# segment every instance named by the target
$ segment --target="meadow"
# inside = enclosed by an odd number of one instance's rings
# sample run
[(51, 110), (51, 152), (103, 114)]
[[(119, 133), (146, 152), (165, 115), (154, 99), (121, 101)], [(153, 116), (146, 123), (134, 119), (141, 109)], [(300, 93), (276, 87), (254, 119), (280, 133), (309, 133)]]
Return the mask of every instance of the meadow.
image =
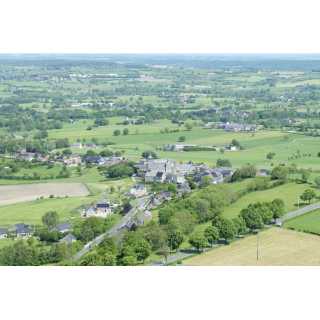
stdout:
[[(259, 131), (255, 133), (233, 132), (226, 132), (222, 130), (214, 129), (205, 129), (199, 126), (195, 126), (192, 130), (188, 131), (183, 127), (173, 124), (167, 120), (158, 120), (151, 124), (139, 125), (130, 125), (126, 126), (114, 124), (121, 120), (118, 118), (112, 120), (110, 125), (86, 130), (91, 121), (79, 121), (74, 124), (68, 124), (62, 130), (49, 130), (49, 139), (55, 139), (68, 137), (71, 142), (75, 142), (78, 139), (85, 139), (88, 141), (95, 138), (101, 141), (109, 141), (114, 142), (108, 148), (114, 151), (123, 151), (125, 156), (133, 160), (138, 160), (144, 150), (152, 150), (156, 151), (159, 157), (174, 159), (178, 161), (190, 161), (206, 163), (212, 165), (220, 158), (228, 158), (236, 168), (237, 167), (250, 163), (259, 167), (268, 168), (278, 164), (285, 163), (295, 164), (300, 167), (316, 170), (320, 170), (320, 161), (317, 155), (320, 150), (319, 145), (318, 138), (275, 130), (274, 131), (266, 130)], [(182, 143), (209, 146), (224, 146), (229, 144), (234, 139), (238, 140), (245, 150), (230, 152), (226, 151), (223, 153), (216, 151), (178, 152), (170, 152), (161, 150), (165, 144), (177, 144), (180, 136), (184, 136), (186, 140)], [(117, 129), (121, 131), (125, 128), (129, 128), (129, 135), (114, 136), (113, 131)], [(270, 152), (274, 152), (275, 156), (271, 161), (266, 159), (266, 154)], [(159, 132), (165, 128), (172, 130), (179, 130), (178, 132), (164, 133)], [(85, 150), (72, 150), (81, 153)]]
[(183, 265), (188, 266), (309, 266), (320, 266), (320, 253), (318, 249), (320, 245), (320, 237), (315, 235), (308, 234), (280, 228), (273, 227), (259, 233), (259, 258), (257, 261), (257, 235), (252, 235), (248, 236), (243, 239), (234, 241), (229, 245), (216, 248), (202, 254), (190, 258), (183, 261)]
[(261, 191), (257, 191), (249, 193), (242, 197), (238, 200), (226, 208), (222, 213), (224, 217), (229, 218), (234, 218), (239, 214), (241, 210), (245, 208), (250, 204), (256, 202), (267, 202), (279, 198), (283, 200), (285, 204), (285, 213), (296, 209), (298, 204), (299, 198), (303, 191), (310, 187), (308, 184), (298, 184), (292, 182), (270, 189)]
[(285, 222), (284, 227), (297, 230), (297, 231), (301, 231), (313, 233), (318, 234), (320, 235), (320, 210), (316, 210), (309, 213), (300, 216), (289, 220)]

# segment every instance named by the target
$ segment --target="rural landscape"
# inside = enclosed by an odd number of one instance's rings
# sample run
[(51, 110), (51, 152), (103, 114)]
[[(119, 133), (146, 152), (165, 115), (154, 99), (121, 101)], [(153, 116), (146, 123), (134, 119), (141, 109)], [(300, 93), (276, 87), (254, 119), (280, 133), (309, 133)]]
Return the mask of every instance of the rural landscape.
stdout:
[(0, 54), (0, 265), (11, 266), (281, 266), (320, 265), (320, 91), (320, 55), (314, 55), (127, 54)]

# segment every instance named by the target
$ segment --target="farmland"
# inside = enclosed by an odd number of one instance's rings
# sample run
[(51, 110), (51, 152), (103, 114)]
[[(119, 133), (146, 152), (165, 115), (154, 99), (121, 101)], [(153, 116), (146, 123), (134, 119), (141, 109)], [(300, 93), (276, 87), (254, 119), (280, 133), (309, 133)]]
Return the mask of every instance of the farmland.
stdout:
[[(254, 235), (239, 241), (234, 240), (255, 230), (267, 228), (284, 214), (308, 203), (319, 201), (320, 177), (320, 115), (318, 107), (320, 97), (319, 60), (262, 55), (259, 60), (247, 55), (224, 57), (193, 55), (79, 55), (15, 56), (0, 57), (0, 224), (3, 240), (0, 246), (11, 245), (11, 239), (18, 237), (14, 224), (22, 223), (31, 226), (33, 236), (38, 239), (37, 250), (50, 250), (47, 262), (63, 263), (66, 255), (58, 260), (54, 253), (63, 235), (56, 232), (55, 227), (65, 221), (71, 222), (69, 232), (77, 238), (75, 247), (81, 254), (78, 263), (82, 265), (132, 265), (147, 264), (151, 257), (162, 258), (169, 252), (207, 248), (218, 241), (230, 241), (232, 245), (219, 248), (199, 256), (199, 259), (221, 252), (220, 263), (251, 264), (251, 251), (254, 246)], [(299, 251), (305, 241), (307, 254), (315, 239), (296, 232), (271, 228), (261, 232), (263, 258), (259, 264), (299, 263), (293, 259), (297, 253), (286, 247), (286, 242), (296, 243)], [(317, 211), (286, 222), (284, 227), (309, 232), (319, 233)], [(117, 245), (111, 251), (95, 242), (111, 225), (109, 215), (121, 220), (113, 233)], [(97, 250), (91, 251), (90, 240), (97, 244)], [(241, 217), (237, 218), (243, 209), (247, 209)], [(305, 260), (314, 263), (307, 255)], [(36, 263), (45, 263), (39, 258)]]
[(183, 261), (183, 265), (192, 266), (287, 266), (320, 265), (320, 254), (318, 249), (320, 244), (320, 238), (317, 236), (289, 230), (277, 228), (272, 228), (265, 231), (260, 232), (259, 237), (259, 259), (257, 262), (257, 235), (252, 235), (240, 240), (235, 241), (227, 246), (217, 248), (202, 254)]
[(241, 210), (247, 207), (250, 203), (259, 202), (264, 202), (279, 198), (283, 200), (285, 205), (285, 212), (292, 211), (296, 209), (298, 205), (299, 197), (307, 187), (309, 186), (305, 184), (287, 183), (287, 184), (276, 187), (268, 190), (252, 192), (242, 197), (224, 210), (223, 215), (227, 218), (234, 218), (239, 214)]
[(308, 213), (285, 222), (284, 226), (287, 228), (294, 229), (300, 231), (308, 232), (318, 234), (320, 234), (320, 210), (315, 210), (315, 211)]
[(57, 197), (66, 197), (87, 196), (89, 193), (85, 185), (78, 183), (48, 183), (44, 184), (17, 185), (5, 186), (0, 186), (0, 206), (7, 205), (15, 203), (29, 201), (34, 200), (41, 197), (46, 198), (50, 196)]

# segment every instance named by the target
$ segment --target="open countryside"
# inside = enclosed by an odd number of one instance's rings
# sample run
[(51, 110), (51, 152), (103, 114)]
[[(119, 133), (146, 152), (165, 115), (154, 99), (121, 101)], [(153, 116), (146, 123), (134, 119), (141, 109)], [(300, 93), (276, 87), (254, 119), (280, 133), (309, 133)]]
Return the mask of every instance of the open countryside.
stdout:
[(253, 235), (241, 240), (236, 241), (227, 246), (221, 247), (183, 261), (183, 265), (194, 266), (200, 266), (204, 265), (211, 266), (318, 266), (320, 263), (320, 254), (318, 248), (320, 244), (320, 238), (317, 236), (294, 231), (277, 228), (273, 228), (261, 232), (259, 235), (258, 260), (257, 257), (257, 236)]
[[(290, 56), (270, 56), (230, 55), (221, 59), (214, 55), (97, 55), (63, 55), (0, 56), (0, 265), (117, 266), (158, 265), (319, 265), (319, 257), (310, 255), (317, 248), (320, 231), (319, 205), (320, 201), (320, 115), (318, 103), (320, 98), (320, 57), (299, 56), (293, 60)], [(294, 218), (291, 213), (301, 209), (298, 216)], [(257, 237), (260, 253), (257, 261)]]

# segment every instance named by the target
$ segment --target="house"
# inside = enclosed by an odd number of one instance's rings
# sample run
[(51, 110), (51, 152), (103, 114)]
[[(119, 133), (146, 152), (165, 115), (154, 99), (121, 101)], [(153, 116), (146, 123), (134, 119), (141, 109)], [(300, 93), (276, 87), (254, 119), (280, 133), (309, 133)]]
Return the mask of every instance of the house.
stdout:
[(30, 162), (35, 159), (37, 158), (37, 154), (32, 152), (27, 152), (21, 151), (23, 152), (20, 152), (17, 156), (18, 159), (26, 161), (30, 161)]
[(112, 156), (113, 157), (108, 157), (104, 158), (104, 166), (110, 166), (124, 162), (125, 162), (125, 158), (124, 157), (120, 157)]
[(63, 159), (63, 164), (67, 166), (72, 167), (76, 166), (81, 165), (82, 161), (80, 156), (78, 155), (73, 155), (69, 157)]
[(141, 197), (147, 194), (147, 190), (146, 186), (142, 184), (139, 184), (134, 186), (130, 189), (129, 194), (132, 196), (137, 197)]
[(103, 157), (99, 156), (86, 156), (85, 155), (84, 160), (87, 164), (100, 165), (104, 165), (105, 163), (105, 159)]
[(61, 243), (71, 244), (76, 241), (77, 241), (76, 237), (73, 235), (69, 233), (70, 234), (68, 234), (59, 241)]
[(4, 239), (8, 237), (8, 230), (4, 228), (0, 228), (0, 239)]
[(233, 168), (225, 167), (218, 167), (213, 169), (212, 168), (212, 172), (216, 174), (220, 174), (224, 177), (222, 178), (225, 179), (232, 176), (235, 170), (231, 169)]
[(260, 169), (258, 170), (256, 175), (261, 177), (265, 177), (269, 175), (270, 173), (270, 171), (266, 169)]
[(14, 230), (13, 230), (17, 238), (27, 238), (31, 236), (32, 236), (32, 230), (30, 226), (23, 223), (19, 223), (14, 225)]
[(55, 230), (61, 233), (66, 233), (70, 231), (72, 226), (71, 225), (70, 223), (66, 222), (64, 223), (62, 223), (56, 226)]
[(224, 149), (227, 151), (238, 151), (239, 149), (239, 147), (234, 145), (228, 145), (227, 147), (226, 145)]
[(80, 143), (75, 143), (70, 145), (71, 148), (77, 148), (82, 149), (83, 148), (83, 144), (79, 142)]
[(87, 218), (92, 217), (96, 217), (105, 218), (113, 213), (112, 207), (110, 203), (106, 201), (102, 201), (93, 206), (92, 206), (87, 209), (83, 210), (82, 217)]

